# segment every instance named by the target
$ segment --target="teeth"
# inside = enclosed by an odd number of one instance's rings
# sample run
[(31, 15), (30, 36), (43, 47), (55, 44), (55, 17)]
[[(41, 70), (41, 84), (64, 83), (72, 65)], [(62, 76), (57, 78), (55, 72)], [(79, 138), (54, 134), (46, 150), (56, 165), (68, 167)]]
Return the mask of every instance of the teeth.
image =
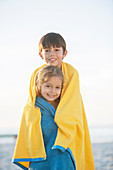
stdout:
[(55, 95), (47, 95), (50, 97), (55, 97)]
[(55, 61), (57, 59), (50, 59), (51, 61)]

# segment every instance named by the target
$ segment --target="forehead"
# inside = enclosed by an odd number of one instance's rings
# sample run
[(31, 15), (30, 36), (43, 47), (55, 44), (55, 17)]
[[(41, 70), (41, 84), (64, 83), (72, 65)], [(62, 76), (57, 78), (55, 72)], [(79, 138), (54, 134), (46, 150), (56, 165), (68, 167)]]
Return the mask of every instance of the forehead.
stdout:
[(50, 48), (48, 49), (55, 48), (63, 48), (61, 46), (57, 46), (56, 44), (56, 46), (50, 45), (46, 46), (44, 46), (43, 49)]
[(47, 81), (45, 83), (54, 84), (57, 85), (55, 84), (60, 84), (58, 85), (62, 84), (62, 78), (59, 76), (51, 76), (53, 77), (49, 77)]

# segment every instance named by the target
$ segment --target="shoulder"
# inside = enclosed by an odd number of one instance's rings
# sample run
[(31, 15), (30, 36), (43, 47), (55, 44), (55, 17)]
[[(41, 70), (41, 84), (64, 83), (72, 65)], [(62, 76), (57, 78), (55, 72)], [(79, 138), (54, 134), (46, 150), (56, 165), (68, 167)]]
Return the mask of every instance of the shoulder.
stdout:
[(32, 72), (31, 78), (34, 78), (39, 71), (41, 69), (46, 65), (41, 65), (43, 66), (39, 67)]
[(76, 68), (74, 68), (71, 64), (63, 62), (62, 64), (64, 68), (65, 67), (68, 72), (74, 74), (78, 75), (79, 77), (79, 74)]

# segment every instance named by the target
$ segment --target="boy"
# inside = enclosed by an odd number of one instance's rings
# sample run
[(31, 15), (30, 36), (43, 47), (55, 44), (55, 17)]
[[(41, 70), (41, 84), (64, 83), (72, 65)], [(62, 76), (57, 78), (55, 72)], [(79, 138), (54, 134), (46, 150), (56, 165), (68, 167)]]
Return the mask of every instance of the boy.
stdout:
[(62, 61), (66, 55), (67, 54), (66, 45), (66, 44), (62, 36), (58, 34), (52, 33), (48, 33), (48, 34), (42, 37), (39, 43), (39, 54), (42, 59), (44, 59), (46, 64), (48, 64), (56, 66), (60, 68), (61, 70), (62, 66)]
[[(93, 170), (95, 169), (94, 164), (92, 148), (90, 138), (89, 131), (86, 118), (83, 104), (80, 92), (79, 83), (79, 79), (78, 72), (69, 64), (62, 62), (67, 53), (65, 41), (61, 35), (54, 33), (49, 33), (44, 36), (41, 39), (39, 43), (39, 54), (41, 58), (45, 60), (46, 65), (51, 65), (59, 67), (62, 71), (64, 76), (64, 82), (60, 100), (59, 104), (57, 108), (54, 120), (56, 123), (58, 127), (58, 131), (54, 145), (52, 148), (54, 149), (58, 148), (63, 152), (66, 150), (70, 153), (73, 158), (74, 164), (77, 170)], [(30, 85), (28, 103), (27, 101), (27, 106), (30, 106), (30, 109), (24, 110), (24, 113), (29, 112), (34, 109), (35, 105), (36, 95), (35, 81), (37, 72), (44, 66), (42, 66), (34, 71), (31, 77)], [(19, 157), (21, 153), (18, 153), (16, 150), (14, 157), (15, 158)], [(27, 157), (29, 158), (32, 155), (26, 154), (28, 155), (25, 155), (24, 154), (20, 156)], [(29, 167), (29, 163), (25, 167)], [(18, 149), (18, 144), (17, 147)], [(37, 155), (39, 154), (38, 152)]]

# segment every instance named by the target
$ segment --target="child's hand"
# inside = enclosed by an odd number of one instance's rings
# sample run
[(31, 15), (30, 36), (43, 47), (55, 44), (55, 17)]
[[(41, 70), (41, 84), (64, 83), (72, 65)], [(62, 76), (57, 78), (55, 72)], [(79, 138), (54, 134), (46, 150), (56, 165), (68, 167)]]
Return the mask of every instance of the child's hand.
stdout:
[(35, 106), (36, 109), (39, 109), (39, 107)]

